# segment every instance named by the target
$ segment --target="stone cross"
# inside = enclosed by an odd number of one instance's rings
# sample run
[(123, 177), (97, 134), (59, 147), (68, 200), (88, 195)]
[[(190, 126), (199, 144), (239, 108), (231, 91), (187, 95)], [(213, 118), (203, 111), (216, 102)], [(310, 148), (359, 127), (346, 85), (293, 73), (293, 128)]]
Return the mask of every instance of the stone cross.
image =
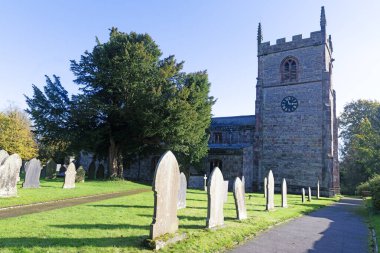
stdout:
[(308, 187), (308, 200), (310, 203), (311, 199), (311, 189), (312, 188)]
[(319, 179), (317, 182), (317, 196), (316, 196), (318, 200), (320, 197), (320, 190)]
[(240, 179), (239, 177), (236, 177), (234, 181), (233, 188), (233, 192), (235, 203), (236, 211), (238, 220), (242, 220), (247, 218), (247, 214), (245, 202), (245, 193), (244, 184)]
[(266, 210), (269, 211), (274, 209), (274, 179), (272, 171), (270, 170), (268, 174), (267, 181), (267, 189), (266, 206)]
[[(20, 169), (22, 165), (22, 161), (19, 155), (18, 154), (14, 154), (10, 156), (4, 159), (3, 160), (2, 164), (0, 164), (0, 197), (13, 197), (17, 196), (17, 179), (19, 175)], [(4, 153), (3, 153), (2, 157), (5, 157)]]
[(186, 207), (186, 198), (187, 182), (185, 174), (182, 171), (180, 174), (180, 181), (179, 185), (178, 198), (177, 209), (187, 208)]
[(70, 163), (65, 173), (65, 181), (63, 187), (64, 189), (68, 189), (75, 188), (75, 184), (76, 170), (74, 163)]
[(52, 179), (56, 177), (56, 175), (57, 165), (53, 159), (49, 159), (49, 160), (46, 165), (46, 178), (48, 179)]
[(207, 191), (207, 176), (205, 173), (203, 180), (204, 178), (204, 190)]
[(305, 190), (306, 189), (302, 188), (302, 203), (306, 202), (305, 201)]
[(228, 187), (229, 181), (227, 180), (228, 181), (224, 181), (224, 195), (225, 193), (224, 198), (224, 203), (227, 203), (228, 199)]
[(174, 155), (171, 151), (167, 151), (160, 159), (156, 166), (152, 189), (154, 192), (154, 211), (152, 224), (150, 226), (150, 239), (154, 239), (162, 235), (169, 233), (175, 233), (178, 229), (179, 221), (177, 215), (178, 192), (180, 185), (180, 173), (178, 163)]
[(222, 173), (218, 167), (215, 167), (210, 176), (208, 183), (207, 191), (208, 199), (208, 205), (206, 225), (207, 228), (212, 228), (224, 225), (224, 214), (223, 210), (225, 191), (225, 186), (223, 177)]
[(267, 177), (265, 177), (264, 180), (264, 198), (268, 197), (267, 196), (267, 186), (268, 182), (267, 181)]
[(282, 204), (281, 206), (284, 208), (288, 207), (287, 200), (287, 185), (286, 180), (284, 177), (282, 183), (281, 188)]
[(23, 188), (39, 188), (40, 186), (40, 182), (39, 182), (41, 170), (42, 170), (41, 162), (38, 159), (34, 158), (31, 160), (26, 164), (25, 165), (25, 170), (26, 174), (25, 175), (25, 179), (23, 184)]

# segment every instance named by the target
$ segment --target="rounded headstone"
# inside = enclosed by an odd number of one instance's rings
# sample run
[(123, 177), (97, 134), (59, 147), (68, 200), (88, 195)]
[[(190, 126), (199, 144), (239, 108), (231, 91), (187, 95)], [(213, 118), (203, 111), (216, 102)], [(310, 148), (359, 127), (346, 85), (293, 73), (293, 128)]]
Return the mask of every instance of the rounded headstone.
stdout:
[(208, 205), (206, 225), (207, 228), (213, 228), (219, 226), (224, 226), (224, 214), (223, 209), (225, 194), (225, 185), (222, 173), (218, 167), (215, 167), (210, 176), (208, 183), (207, 191), (208, 197)]

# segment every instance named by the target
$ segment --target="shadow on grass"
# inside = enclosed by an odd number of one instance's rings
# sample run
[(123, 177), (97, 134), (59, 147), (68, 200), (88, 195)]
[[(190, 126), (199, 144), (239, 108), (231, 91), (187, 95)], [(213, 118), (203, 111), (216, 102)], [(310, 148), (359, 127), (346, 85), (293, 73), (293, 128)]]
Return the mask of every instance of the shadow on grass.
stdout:
[(51, 227), (61, 228), (68, 229), (106, 229), (104, 230), (113, 229), (128, 229), (132, 228), (137, 229), (144, 229), (149, 230), (149, 225), (145, 225), (123, 224), (68, 224), (64, 225), (48, 225)]
[(99, 204), (95, 205), (90, 205), (88, 206), (97, 207), (101, 207), (116, 208), (114, 207), (119, 208), (141, 208), (146, 209), (144, 208), (149, 208), (153, 209), (153, 206), (141, 205), (120, 205), (112, 204), (108, 205)]

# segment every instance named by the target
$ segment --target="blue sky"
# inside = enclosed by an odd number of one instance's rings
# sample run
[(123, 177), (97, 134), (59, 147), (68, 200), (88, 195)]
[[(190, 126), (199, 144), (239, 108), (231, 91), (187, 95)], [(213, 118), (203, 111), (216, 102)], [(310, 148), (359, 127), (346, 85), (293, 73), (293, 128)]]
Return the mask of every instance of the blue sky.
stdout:
[(32, 96), (32, 83), (42, 88), (45, 83), (45, 75), (59, 75), (63, 85), (71, 93), (77, 93), (77, 86), (72, 81), (74, 77), (69, 69), (71, 59), (78, 60), (85, 50), (91, 51), (95, 43), (95, 36), (105, 43), (112, 26), (118, 27), (120, 31), (127, 32), (149, 33), (160, 47), (164, 56), (174, 54), (178, 60), (185, 61), (185, 72), (207, 70), (211, 84), (211, 95), (218, 99), (213, 109), (214, 116), (246, 115), (254, 113), (255, 89), (257, 69), (257, 53), (256, 35), (258, 22), (262, 22), (264, 40), (273, 43), (279, 38), (285, 37), (289, 41), (293, 35), (300, 34), (308, 38), (310, 32), (319, 30), (320, 6), (325, 5), (327, 21), (327, 32), (332, 35), (334, 47), (334, 64), (333, 81), (337, 94), (338, 112), (342, 111), (344, 104), (359, 98), (380, 100), (380, 82), (378, 77), (380, 72), (380, 2), (376, 0), (356, 1), (292, 1), (252, 1), (196, 0), (190, 1), (118, 0), (56, 0), (52, 1), (34, 0), (0, 0), (0, 109), (4, 109), (11, 104), (26, 109), (24, 94)]

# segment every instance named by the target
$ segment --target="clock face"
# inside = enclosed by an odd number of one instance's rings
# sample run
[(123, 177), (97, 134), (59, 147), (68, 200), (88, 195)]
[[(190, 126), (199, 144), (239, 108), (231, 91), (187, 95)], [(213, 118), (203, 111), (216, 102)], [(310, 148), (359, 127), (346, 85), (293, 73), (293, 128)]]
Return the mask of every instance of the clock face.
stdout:
[(284, 112), (293, 112), (297, 109), (298, 105), (298, 101), (295, 97), (291, 96), (288, 96), (284, 98), (281, 103), (281, 107)]

